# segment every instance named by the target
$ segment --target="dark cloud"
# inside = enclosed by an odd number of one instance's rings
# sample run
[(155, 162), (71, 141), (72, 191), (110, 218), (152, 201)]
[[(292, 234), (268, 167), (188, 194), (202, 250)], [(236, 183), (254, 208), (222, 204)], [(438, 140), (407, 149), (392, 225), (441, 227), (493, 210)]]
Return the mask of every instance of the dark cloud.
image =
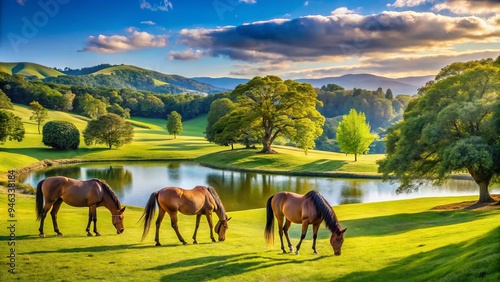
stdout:
[(206, 55), (230, 57), (230, 59), (253, 62), (274, 60), (278, 62), (283, 61), (316, 61), (329, 60), (367, 54), (408, 52), (440, 46), (450, 46), (454, 44), (473, 41), (478, 42), (488, 41), (500, 37), (500, 29), (497, 23), (476, 17), (453, 17), (440, 15), (432, 13), (421, 13), (410, 11), (403, 12), (385, 12), (373, 15), (345, 14), (336, 13), (329, 16), (310, 16), (293, 19), (280, 19), (212, 29), (185, 29), (180, 32), (178, 43), (197, 49), (203, 49)]

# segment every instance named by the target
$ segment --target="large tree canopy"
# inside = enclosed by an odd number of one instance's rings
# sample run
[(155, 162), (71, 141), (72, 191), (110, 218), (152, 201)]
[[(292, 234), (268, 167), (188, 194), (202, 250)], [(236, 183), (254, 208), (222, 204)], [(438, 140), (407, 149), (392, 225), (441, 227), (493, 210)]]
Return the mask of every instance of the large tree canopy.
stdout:
[(479, 202), (493, 202), (488, 190), (490, 182), (500, 175), (500, 133), (494, 123), (493, 114), (498, 107), (500, 90), (500, 61), (487, 60), (455, 63), (443, 68), (434, 81), (421, 88), (419, 97), (410, 103), (404, 115), (404, 120), (389, 129), (386, 144), (388, 154), (385, 159), (379, 161), (379, 170), (386, 179), (392, 176), (399, 177), (401, 181), (400, 191), (415, 189), (423, 180), (430, 180), (439, 185), (454, 172), (468, 172), (479, 186)]
[[(311, 146), (309, 139), (313, 140), (322, 134), (322, 127), (326, 119), (316, 110), (316, 105), (323, 105), (317, 98), (317, 94), (311, 85), (306, 83), (299, 83), (292, 80), (283, 81), (280, 77), (270, 75), (265, 77), (255, 77), (246, 84), (240, 84), (231, 94), (236, 100), (236, 107), (235, 111), (246, 113), (246, 117), (245, 122), (251, 123), (258, 122), (262, 136), (262, 153), (275, 153), (271, 146), (273, 142), (278, 136), (282, 136), (298, 142), (300, 146)], [(305, 135), (307, 140), (296, 137), (300, 135)]]
[(106, 144), (110, 150), (112, 146), (119, 147), (125, 144), (131, 143), (134, 135), (133, 126), (121, 117), (115, 114), (109, 113), (90, 121), (89, 120), (87, 127), (83, 130), (84, 141), (87, 146), (94, 144)]

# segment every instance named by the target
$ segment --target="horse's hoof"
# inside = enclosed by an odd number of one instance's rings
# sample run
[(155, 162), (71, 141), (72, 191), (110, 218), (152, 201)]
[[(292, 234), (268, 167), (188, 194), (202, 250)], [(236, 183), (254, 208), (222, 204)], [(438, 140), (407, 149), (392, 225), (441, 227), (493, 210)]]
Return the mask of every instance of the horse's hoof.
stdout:
[(101, 234), (100, 233), (96, 233), (95, 237), (96, 236), (101, 236)]
[(299, 255), (299, 251), (298, 250), (294, 253), (297, 255)]
[(194, 242), (193, 240), (193, 244), (197, 244), (199, 243), (195, 240)]
[(183, 245), (187, 245), (187, 242), (183, 241), (182, 243)]
[(46, 237), (44, 233), (40, 233), (39, 236), (39, 237), (44, 238)]
[(88, 232), (87, 235), (88, 236), (93, 236), (92, 233)]
[(57, 237), (58, 236), (62, 237), (64, 235), (61, 233), (57, 233)]
[(158, 242), (154, 245), (156, 246), (160, 246), (162, 245)]

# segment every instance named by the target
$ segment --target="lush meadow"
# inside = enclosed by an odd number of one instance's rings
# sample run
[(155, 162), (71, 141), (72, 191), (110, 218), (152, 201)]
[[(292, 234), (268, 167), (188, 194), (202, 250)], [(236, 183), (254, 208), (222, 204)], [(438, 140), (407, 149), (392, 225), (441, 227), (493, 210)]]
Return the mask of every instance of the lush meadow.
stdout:
[[(340, 205), (333, 207), (342, 225), (347, 229), (341, 256), (334, 256), (329, 243), (329, 232), (322, 226), (319, 233), (318, 244), (319, 255), (314, 255), (311, 250), (312, 236), (310, 229), (299, 255), (281, 253), (277, 231), (274, 247), (266, 247), (263, 235), (265, 220), (265, 209), (233, 212), (225, 242), (211, 243), (206, 222), (202, 220), (198, 235), (198, 245), (191, 244), (190, 238), (194, 229), (195, 217), (180, 216), (179, 229), (190, 244), (184, 246), (179, 243), (167, 219), (163, 221), (160, 234), (161, 247), (154, 247), (154, 226), (145, 240), (141, 242), (142, 227), (138, 222), (142, 212), (141, 208), (127, 206), (124, 234), (117, 235), (111, 223), (110, 213), (104, 208), (98, 208), (98, 225), (102, 237), (87, 237), (84, 230), (88, 212), (86, 208), (74, 208), (63, 204), (59, 214), (59, 225), (64, 237), (57, 237), (52, 231), (51, 219), (46, 220), (46, 238), (38, 238), (38, 223), (34, 217), (34, 196), (18, 194), (16, 200), (16, 227), (15, 234), (16, 276), (8, 273), (9, 265), (2, 263), (0, 281), (230, 281), (474, 281), (498, 281), (500, 277), (498, 266), (500, 262), (500, 231), (498, 210), (482, 211), (453, 211), (433, 210), (434, 207), (452, 202), (472, 200), (476, 197), (438, 198), (417, 199), (379, 203)], [(10, 252), (7, 243), (10, 239), (3, 231), (1, 252), (4, 263)], [(291, 233), (292, 243), (297, 244), (300, 230), (298, 225), (292, 225)], [(6, 191), (1, 189), (0, 202), (7, 203)], [(5, 231), (7, 222), (2, 220), (0, 227)]]

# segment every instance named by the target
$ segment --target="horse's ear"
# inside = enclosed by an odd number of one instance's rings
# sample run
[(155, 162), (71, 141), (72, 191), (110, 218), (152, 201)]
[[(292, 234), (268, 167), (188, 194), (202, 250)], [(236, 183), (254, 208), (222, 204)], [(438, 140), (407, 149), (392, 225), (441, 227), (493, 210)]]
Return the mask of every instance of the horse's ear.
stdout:
[(226, 220), (228, 221), (232, 219), (233, 218), (231, 217)]
[(344, 228), (344, 229), (339, 232), (342, 233), (346, 233), (344, 232), (348, 229), (346, 228)]
[(123, 207), (119, 212), (119, 213), (123, 213), (125, 211), (126, 207)]

